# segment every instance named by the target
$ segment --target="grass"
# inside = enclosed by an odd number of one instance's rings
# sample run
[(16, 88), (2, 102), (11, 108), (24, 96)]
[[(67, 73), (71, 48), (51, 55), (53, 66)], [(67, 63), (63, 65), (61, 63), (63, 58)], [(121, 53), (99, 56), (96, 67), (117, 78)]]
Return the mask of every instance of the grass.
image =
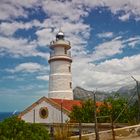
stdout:
[(69, 128), (68, 124), (64, 124), (55, 128), (55, 133), (54, 134), (55, 140), (71, 140), (69, 138), (71, 134), (69, 130)]

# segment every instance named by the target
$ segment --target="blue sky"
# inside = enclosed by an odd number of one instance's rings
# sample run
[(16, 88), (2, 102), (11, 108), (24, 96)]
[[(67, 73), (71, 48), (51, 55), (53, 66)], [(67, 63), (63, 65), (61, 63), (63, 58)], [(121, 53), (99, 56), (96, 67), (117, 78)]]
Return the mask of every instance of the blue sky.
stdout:
[(49, 43), (53, 40), (60, 27), (65, 34), (67, 40), (71, 41), (73, 61), (72, 67), (73, 81), (73, 87), (80, 86), (89, 90), (99, 89), (97, 90), (111, 91), (127, 85), (135, 84), (130, 76), (133, 75), (136, 79), (140, 80), (140, 5), (139, 0), (120, 0), (116, 1), (112, 0), (66, 0), (26, 0), (22, 1), (18, 0), (1, 0), (0, 5), (0, 111), (12, 111), (16, 110), (20, 111), (41, 97), (48, 95), (48, 90), (49, 68), (48, 62), (49, 54)]

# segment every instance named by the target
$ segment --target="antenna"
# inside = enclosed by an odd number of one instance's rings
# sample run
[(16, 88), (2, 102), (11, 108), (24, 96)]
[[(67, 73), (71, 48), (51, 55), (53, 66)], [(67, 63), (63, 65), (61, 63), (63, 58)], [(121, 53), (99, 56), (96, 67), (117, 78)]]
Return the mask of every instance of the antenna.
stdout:
[(59, 32), (62, 32), (62, 26), (59, 27)]

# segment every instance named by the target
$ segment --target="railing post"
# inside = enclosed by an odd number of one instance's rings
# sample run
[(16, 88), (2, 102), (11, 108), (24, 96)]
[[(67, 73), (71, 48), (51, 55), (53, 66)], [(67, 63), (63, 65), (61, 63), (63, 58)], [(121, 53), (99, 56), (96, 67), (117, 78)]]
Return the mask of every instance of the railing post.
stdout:
[(111, 114), (110, 118), (111, 124), (112, 136), (112, 140), (115, 140), (115, 136), (114, 125), (112, 114)]
[(96, 109), (96, 100), (95, 93), (93, 91), (94, 97), (94, 117), (95, 121), (94, 119), (95, 123), (95, 131), (96, 139), (94, 140), (99, 140), (99, 135), (97, 122)]
[(82, 140), (82, 125), (80, 120), (79, 125), (79, 140)]

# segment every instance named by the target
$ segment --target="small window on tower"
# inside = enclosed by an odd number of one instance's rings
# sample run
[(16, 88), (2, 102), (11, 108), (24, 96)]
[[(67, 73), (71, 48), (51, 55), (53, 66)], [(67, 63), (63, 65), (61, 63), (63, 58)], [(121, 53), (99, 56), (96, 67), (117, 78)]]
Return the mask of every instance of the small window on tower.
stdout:
[(67, 54), (67, 49), (65, 48), (64, 52), (65, 51), (64, 53)]
[(69, 72), (71, 72), (71, 67), (69, 65)]
[(70, 88), (72, 88), (72, 82), (70, 82)]

